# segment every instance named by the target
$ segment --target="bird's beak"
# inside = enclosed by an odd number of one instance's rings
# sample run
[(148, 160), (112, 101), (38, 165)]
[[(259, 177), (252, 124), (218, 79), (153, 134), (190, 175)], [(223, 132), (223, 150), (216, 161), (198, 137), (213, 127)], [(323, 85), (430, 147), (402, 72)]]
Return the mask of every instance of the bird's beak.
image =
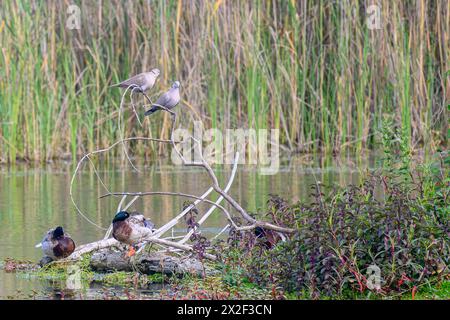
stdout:
[(39, 248), (42, 247), (42, 243), (39, 243), (35, 245), (35, 248)]

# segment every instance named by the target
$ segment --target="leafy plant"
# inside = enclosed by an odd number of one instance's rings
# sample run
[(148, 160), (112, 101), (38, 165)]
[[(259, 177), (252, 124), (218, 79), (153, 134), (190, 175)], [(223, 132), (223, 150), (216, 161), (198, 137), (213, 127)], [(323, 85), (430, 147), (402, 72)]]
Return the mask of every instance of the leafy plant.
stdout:
[[(288, 241), (280, 242), (271, 251), (258, 246), (253, 234), (231, 233), (230, 240), (238, 252), (232, 251), (224, 258), (230, 268), (236, 271), (245, 270), (244, 275), (253, 282), (276, 291), (294, 293), (300, 296), (306, 293), (313, 298), (328, 296), (344, 296), (355, 293), (359, 295), (368, 294), (391, 294), (415, 290), (424, 283), (440, 281), (449, 275), (450, 259), (450, 225), (448, 217), (448, 200), (449, 184), (435, 183), (433, 191), (422, 192), (424, 188), (431, 188), (429, 182), (425, 183), (426, 179), (418, 179), (407, 184), (398, 182), (396, 176), (377, 174), (368, 176), (359, 186), (350, 186), (341, 190), (330, 190), (327, 196), (322, 185), (311, 186), (311, 203), (299, 203), (292, 205), (278, 197), (273, 197), (269, 202), (269, 211), (267, 216), (278, 221), (295, 221), (296, 232)], [(380, 288), (369, 288), (369, 281), (370, 274), (367, 269), (372, 266), (380, 269)], [(438, 181), (448, 181), (448, 177), (434, 178)], [(445, 168), (438, 171), (444, 173)]]

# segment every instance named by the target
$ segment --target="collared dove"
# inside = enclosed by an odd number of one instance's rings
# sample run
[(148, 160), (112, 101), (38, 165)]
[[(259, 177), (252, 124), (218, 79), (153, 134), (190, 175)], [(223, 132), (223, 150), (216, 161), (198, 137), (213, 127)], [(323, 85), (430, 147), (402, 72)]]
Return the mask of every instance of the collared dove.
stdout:
[[(115, 216), (112, 222), (113, 228), (113, 237), (120, 242), (127, 244), (131, 246), (136, 246), (150, 236), (155, 230), (154, 228), (155, 226), (152, 222), (146, 219), (142, 214), (136, 213), (129, 213), (125, 211), (119, 211)], [(131, 247), (127, 255), (130, 256), (134, 255), (136, 251), (133, 247)]]
[(144, 92), (152, 88), (154, 85), (158, 76), (160, 75), (160, 70), (156, 68), (155, 68), (148, 72), (141, 73), (130, 78), (120, 83), (114, 85), (111, 87), (116, 87), (127, 88), (130, 86), (134, 87), (139, 88), (141, 92)]
[(153, 104), (151, 108), (145, 112), (146, 117), (147, 116), (148, 116), (162, 108), (159, 107), (162, 106), (170, 110), (171, 109), (175, 107), (180, 101), (180, 83), (179, 81), (175, 81), (172, 86), (169, 90), (159, 97), (155, 104)]

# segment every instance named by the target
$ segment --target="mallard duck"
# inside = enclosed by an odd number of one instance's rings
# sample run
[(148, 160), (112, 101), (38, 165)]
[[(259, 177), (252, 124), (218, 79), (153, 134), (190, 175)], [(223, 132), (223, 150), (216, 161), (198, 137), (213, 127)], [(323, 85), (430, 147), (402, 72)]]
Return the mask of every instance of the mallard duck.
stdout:
[(54, 260), (65, 258), (72, 254), (75, 249), (75, 244), (68, 234), (65, 234), (63, 229), (60, 225), (54, 229), (50, 229), (46, 234), (41, 243), (37, 244), (35, 248), (42, 247), (44, 255)]
[(142, 214), (136, 213), (131, 214), (125, 211), (119, 211), (115, 216), (112, 222), (113, 226), (112, 234), (115, 239), (130, 246), (128, 254), (129, 258), (136, 253), (135, 247), (154, 232), (154, 224), (150, 221), (145, 218)]
[(256, 227), (254, 230), (254, 233), (258, 242), (262, 244), (265, 248), (270, 249), (274, 247), (280, 240), (283, 240), (283, 235), (278, 232), (260, 227)]

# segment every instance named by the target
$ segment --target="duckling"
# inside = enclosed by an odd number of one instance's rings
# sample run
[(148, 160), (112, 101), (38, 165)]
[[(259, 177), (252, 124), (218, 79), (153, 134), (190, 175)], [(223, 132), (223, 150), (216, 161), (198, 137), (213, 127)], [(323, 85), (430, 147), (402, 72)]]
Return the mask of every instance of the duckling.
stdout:
[(128, 257), (133, 256), (136, 252), (135, 247), (146, 238), (148, 237), (155, 231), (153, 223), (145, 218), (142, 214), (136, 213), (129, 214), (128, 212), (124, 211), (119, 211), (115, 216), (112, 222), (113, 226), (112, 234), (115, 239), (130, 246), (128, 253)]
[(43, 254), (52, 260), (57, 260), (68, 257), (72, 254), (75, 249), (75, 244), (68, 234), (65, 234), (63, 229), (60, 225), (54, 229), (50, 229), (46, 234), (41, 243), (37, 244), (35, 247), (37, 248), (42, 247)]

